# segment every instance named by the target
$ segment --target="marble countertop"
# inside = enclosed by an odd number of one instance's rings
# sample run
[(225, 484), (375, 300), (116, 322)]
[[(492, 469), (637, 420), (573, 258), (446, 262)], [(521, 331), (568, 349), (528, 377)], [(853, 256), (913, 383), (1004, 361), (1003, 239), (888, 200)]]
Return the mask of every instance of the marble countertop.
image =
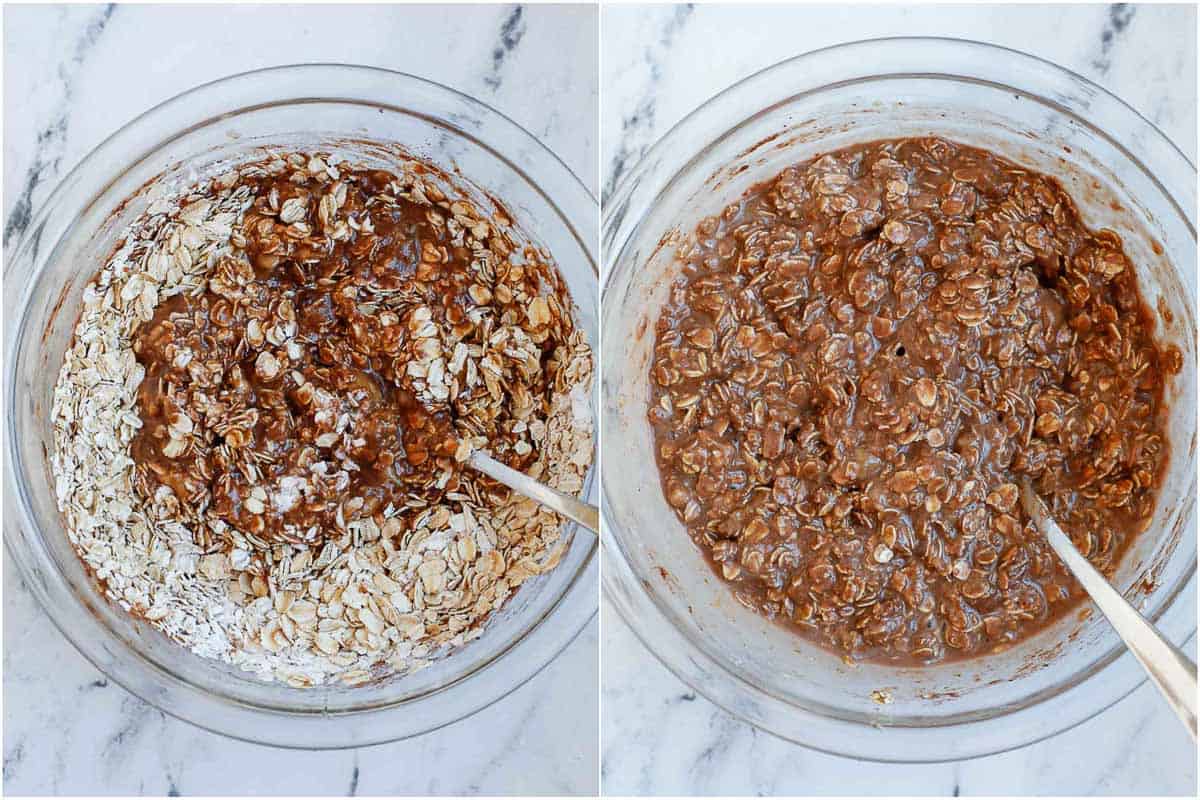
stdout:
[[(361, 63), (392, 68), (432, 78), (494, 105), (543, 140), (598, 195), (598, 54), (596, 9), (587, 7), (228, 6), (223, 8), (128, 6), (6, 6), (5, 10), (4, 242), (14, 245), (30, 216), (65, 173), (114, 129), (153, 105), (199, 83), (252, 68), (306, 61)], [(4, 791), (9, 794), (594, 794), (598, 788), (597, 619), (551, 665), (518, 691), (466, 721), (402, 743), (341, 752), (302, 753), (249, 745), (205, 732), (167, 716), (106, 681), (50, 624), (6, 558), (4, 566)]]
[[(1089, 77), (1119, 95), (1161, 128), (1194, 163), (1197, 143), (1195, 9), (1187, 6), (1011, 6), (1001, 7), (834, 7), (610, 6), (602, 9), (602, 178), (605, 197), (644, 152), (678, 120), (715, 93), (753, 72), (794, 55), (847, 40), (896, 35), (938, 35), (987, 40), (1042, 56)], [(606, 601), (602, 605), (602, 784), (605, 794), (1010, 795), (1196, 795), (1196, 753), (1191, 740), (1148, 684), (1099, 717), (1040, 745), (989, 758), (932, 766), (880, 766), (826, 755), (787, 743), (734, 719), (683, 685), (651, 656)]]

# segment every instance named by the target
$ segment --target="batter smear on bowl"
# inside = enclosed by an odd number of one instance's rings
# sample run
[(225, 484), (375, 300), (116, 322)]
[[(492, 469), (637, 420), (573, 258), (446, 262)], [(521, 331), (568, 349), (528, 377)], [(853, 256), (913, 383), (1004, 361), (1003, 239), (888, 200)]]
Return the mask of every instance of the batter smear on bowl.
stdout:
[(924, 664), (1002, 649), (1040, 629), (1079, 602), (1083, 593), (1020, 508), (1017, 481), (1029, 478), (1082, 553), (1103, 572), (1112, 573), (1132, 539), (1149, 525), (1166, 458), (1163, 380), (1182, 366), (1178, 349), (1158, 350), (1131, 265), (1115, 232), (1087, 230), (1060, 184), (987, 152), (934, 138), (874, 142), (839, 150), (785, 170), (702, 223), (680, 253), (684, 264), (657, 325), (649, 413), (665, 498), (741, 603), (853, 658)]
[(54, 473), (70, 539), (109, 597), (194, 651), (300, 687), (336, 680), (352, 685), (412, 670), (481, 634), (483, 624), (525, 580), (555, 567), (566, 549), (558, 516), (460, 465), (475, 447), (562, 491), (579, 494), (594, 450), (588, 404), (592, 355), (551, 255), (522, 238), (500, 208), (486, 215), (422, 163), (404, 161), (393, 172), (341, 164), (319, 154), (285, 153), (152, 202), (84, 294), (84, 307), (56, 387)]

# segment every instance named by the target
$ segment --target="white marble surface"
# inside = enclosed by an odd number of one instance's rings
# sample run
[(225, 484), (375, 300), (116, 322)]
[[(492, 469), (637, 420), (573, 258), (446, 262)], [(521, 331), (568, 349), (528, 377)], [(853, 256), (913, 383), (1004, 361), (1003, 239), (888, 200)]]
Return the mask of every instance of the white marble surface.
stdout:
[[(5, 7), (4, 238), (8, 245), (60, 178), (104, 137), (141, 111), (199, 83), (252, 68), (305, 61), (363, 63), (407, 71), (443, 82), (492, 104), (538, 135), (597, 193), (597, 27), (594, 7), (413, 7), (391, 6), (156, 7)], [(406, 742), (352, 751), (306, 754), (248, 745), (205, 732), (165, 716), (105, 680), (54, 630), (6, 560), (4, 568), (4, 791), (9, 794), (595, 794), (598, 784), (598, 623), (593, 621), (553, 664), (512, 695), (468, 720)]]
[[(602, 10), (602, 172), (605, 197), (641, 154), (679, 119), (721, 89), (784, 58), (843, 41), (890, 35), (938, 35), (982, 39), (1034, 53), (1081, 73), (1114, 91), (1162, 128), (1194, 162), (1196, 150), (1196, 15), (1191, 7), (1021, 6), (1003, 7), (719, 7), (607, 7)], [(1196, 749), (1152, 688), (1146, 685), (1099, 718), (1040, 745), (989, 758), (935, 766), (879, 766), (829, 756), (781, 741), (737, 721), (692, 692), (658, 663), (606, 603), (602, 603), (602, 784), (605, 794), (835, 794), (949, 795), (953, 794), (1196, 795)]]

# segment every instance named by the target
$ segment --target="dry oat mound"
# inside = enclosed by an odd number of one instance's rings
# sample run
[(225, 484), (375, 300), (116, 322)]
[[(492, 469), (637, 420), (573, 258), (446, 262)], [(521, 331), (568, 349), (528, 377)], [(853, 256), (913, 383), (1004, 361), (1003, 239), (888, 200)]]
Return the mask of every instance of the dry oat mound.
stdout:
[(559, 517), (460, 466), (470, 448), (480, 448), (564, 492), (578, 494), (592, 457), (591, 352), (572, 316), (570, 298), (549, 254), (524, 244), (501, 213), (486, 219), (465, 199), (448, 197), (424, 172), (405, 167), (395, 174), (335, 164), (322, 156), (291, 153), (274, 156), (150, 205), (87, 288), (74, 340), (64, 357), (53, 405), (56, 495), (73, 545), (109, 597), (196, 653), (301, 687), (337, 680), (352, 684), (416, 669), (471, 638), (522, 582), (555, 566), (565, 549)]

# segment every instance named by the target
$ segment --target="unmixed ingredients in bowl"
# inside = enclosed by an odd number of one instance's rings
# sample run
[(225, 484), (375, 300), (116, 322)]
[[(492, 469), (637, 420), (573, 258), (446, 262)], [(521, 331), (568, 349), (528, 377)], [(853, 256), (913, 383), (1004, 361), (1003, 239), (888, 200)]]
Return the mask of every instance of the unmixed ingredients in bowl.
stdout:
[(1087, 559), (1110, 574), (1134, 537), (1149, 525), (1165, 462), (1163, 379), (1181, 368), (1181, 352), (1155, 346), (1152, 317), (1139, 295), (1134, 271), (1115, 232), (1087, 230), (1060, 184), (985, 151), (935, 138), (880, 141), (846, 148), (785, 170), (701, 224), (679, 254), (684, 264), (657, 325), (649, 413), (664, 496), (741, 603), (850, 657), (917, 664), (996, 651), (1032, 634), (1078, 603), (1084, 593), (1019, 506), (1018, 482), (1029, 478)]
[(150, 206), (91, 284), (55, 390), (53, 472), (72, 544), (109, 597), (195, 652), (301, 687), (335, 680), (353, 684), (410, 671), (471, 639), (523, 581), (556, 566), (565, 548), (559, 517), (461, 465), (477, 447), (564, 492), (578, 493), (591, 460), (590, 349), (574, 320), (570, 297), (550, 257), (521, 238), (501, 210), (487, 218), (469, 200), (447, 197), (429, 165), (405, 161), (393, 173), (336, 163), (328, 154), (284, 153), (250, 164)]

